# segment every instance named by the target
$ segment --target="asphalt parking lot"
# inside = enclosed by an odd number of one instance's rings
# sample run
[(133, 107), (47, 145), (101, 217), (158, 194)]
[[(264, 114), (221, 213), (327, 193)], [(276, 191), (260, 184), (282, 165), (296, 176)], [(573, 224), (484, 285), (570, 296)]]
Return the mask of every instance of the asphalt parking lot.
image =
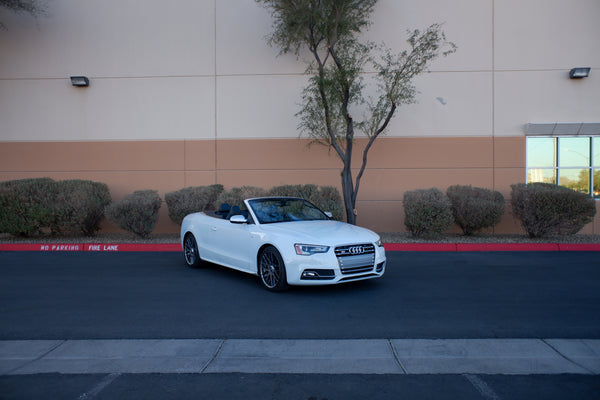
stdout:
[(405, 399), (416, 400), (424, 399), (447, 400), (563, 400), (567, 399), (582, 400), (594, 400), (599, 398), (600, 384), (597, 377), (581, 375), (534, 375), (522, 376), (488, 375), (330, 375), (295, 374), (132, 374), (114, 376), (103, 374), (70, 375), (46, 374), (42, 375), (24, 375), (13, 377), (0, 376), (0, 387), (3, 399), (39, 399), (74, 400), (83, 399), (106, 400), (124, 399), (131, 400), (184, 400), (213, 399), (236, 400), (258, 399), (307, 400), (371, 400)]
[(2, 275), (0, 282), (0, 340), (31, 339), (150, 339), (253, 338), (276, 339), (483, 338), (600, 338), (600, 270), (596, 253), (578, 252), (538, 253), (447, 253), (389, 252), (387, 273), (380, 279), (328, 287), (300, 287), (285, 293), (270, 293), (261, 288), (254, 276), (214, 266), (196, 270), (187, 268), (179, 253), (76, 253), (0, 252)]
[[(64, 352), (83, 343), (146, 343), (149, 339), (177, 340), (180, 344), (190, 340), (217, 341), (233, 346), (257, 339), (289, 349), (307, 343), (331, 343), (341, 340), (372, 344), (387, 340), (400, 364), (405, 363), (404, 344), (432, 341), (436, 348), (454, 343), (483, 343), (513, 343), (517, 337), (525, 348), (558, 346), (561, 340), (590, 345), (594, 355), (600, 338), (600, 273), (595, 252), (526, 253), (434, 253), (390, 252), (387, 273), (382, 279), (330, 287), (297, 287), (285, 293), (270, 293), (261, 288), (255, 277), (211, 265), (197, 270), (186, 268), (179, 253), (80, 253), (0, 252), (0, 344), (24, 343), (31, 349), (32, 344), (56, 342), (65, 360), (78, 356)], [(236, 368), (195, 373), (174, 372), (164, 367), (150, 373), (129, 373), (126, 369), (74, 370), (61, 374), (31, 371), (0, 376), (0, 398), (46, 398), (50, 392), (53, 398), (282, 398), (289, 399), (382, 398), (467, 398), (488, 399), (521, 398), (558, 398), (600, 399), (600, 381), (594, 369), (597, 358), (588, 359), (588, 371), (548, 372), (531, 360), (537, 374), (515, 370), (510, 374), (461, 370), (455, 368), (475, 350), (469, 345), (460, 347), (449, 364), (453, 369), (422, 374), (418, 370), (341, 373), (332, 367), (307, 374), (291, 370), (236, 372)], [(211, 359), (214, 368), (227, 356), (228, 347), (222, 345)], [(308, 362), (305, 350), (298, 350), (296, 359), (288, 358), (289, 363), (298, 366)], [(50, 351), (33, 357), (30, 367), (46, 362)], [(554, 358), (578, 362), (558, 350)], [(315, 351), (321, 364), (328, 353)], [(289, 355), (277, 355), (279, 363)], [(436, 365), (432, 358), (425, 365)]]

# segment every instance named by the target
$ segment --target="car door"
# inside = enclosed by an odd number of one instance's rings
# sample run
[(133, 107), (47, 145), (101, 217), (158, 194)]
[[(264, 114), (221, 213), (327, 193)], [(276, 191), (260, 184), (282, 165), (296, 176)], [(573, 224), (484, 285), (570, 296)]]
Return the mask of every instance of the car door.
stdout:
[(256, 253), (260, 245), (260, 236), (257, 232), (257, 226), (253, 224), (239, 223), (233, 223), (228, 220), (222, 220), (216, 219), (210, 224), (206, 241), (207, 254), (213, 262), (249, 272), (256, 273)]

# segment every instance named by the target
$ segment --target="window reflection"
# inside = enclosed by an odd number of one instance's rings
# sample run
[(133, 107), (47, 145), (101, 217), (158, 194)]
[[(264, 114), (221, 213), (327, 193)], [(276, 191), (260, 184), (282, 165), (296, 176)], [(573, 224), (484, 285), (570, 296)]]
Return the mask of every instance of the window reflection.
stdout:
[(560, 179), (559, 185), (562, 186), (567, 187), (573, 190), (589, 194), (590, 192), (590, 169), (560, 169)]
[(552, 169), (533, 168), (528, 170), (527, 182), (540, 182), (545, 183), (556, 184), (556, 170)]
[(527, 141), (527, 156), (528, 166), (535, 167), (556, 167), (556, 138), (529, 138)]
[(590, 138), (560, 138), (559, 143), (559, 167), (588, 167), (590, 164)]
[(540, 182), (561, 185), (590, 195), (600, 200), (600, 136), (586, 137), (527, 137), (527, 182)]

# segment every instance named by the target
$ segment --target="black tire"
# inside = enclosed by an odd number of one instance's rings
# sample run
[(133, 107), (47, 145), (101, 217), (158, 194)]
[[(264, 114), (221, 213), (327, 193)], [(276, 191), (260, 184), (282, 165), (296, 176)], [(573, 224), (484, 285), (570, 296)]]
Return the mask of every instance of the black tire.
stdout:
[(185, 260), (187, 265), (192, 268), (197, 268), (201, 266), (202, 262), (198, 249), (197, 243), (193, 234), (189, 233), (184, 237), (183, 247), (183, 251)]
[(269, 246), (262, 250), (258, 258), (258, 274), (262, 285), (269, 291), (279, 292), (288, 289), (287, 279), (285, 266), (282, 258), (278, 250), (271, 246)]

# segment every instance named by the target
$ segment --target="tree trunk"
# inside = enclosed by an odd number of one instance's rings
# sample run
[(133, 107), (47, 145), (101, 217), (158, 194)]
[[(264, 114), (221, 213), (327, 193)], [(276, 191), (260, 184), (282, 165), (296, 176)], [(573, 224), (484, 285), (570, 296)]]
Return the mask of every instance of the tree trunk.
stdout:
[(342, 172), (342, 188), (344, 204), (346, 212), (346, 219), (348, 224), (356, 225), (355, 202), (354, 188), (351, 169), (349, 165), (344, 165), (344, 168)]

